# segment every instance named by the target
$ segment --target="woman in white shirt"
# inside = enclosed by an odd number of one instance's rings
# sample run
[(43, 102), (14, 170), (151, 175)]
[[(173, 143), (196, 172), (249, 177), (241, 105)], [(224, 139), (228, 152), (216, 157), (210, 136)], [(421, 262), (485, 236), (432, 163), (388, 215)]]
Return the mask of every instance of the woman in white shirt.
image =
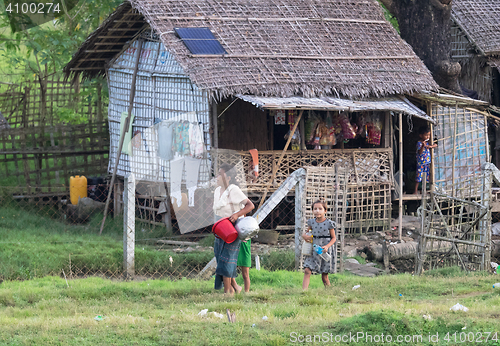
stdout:
[[(254, 209), (254, 205), (236, 184), (236, 175), (235, 168), (227, 164), (222, 164), (217, 177), (217, 187), (214, 194), (214, 202), (213, 209), (217, 220), (226, 217), (234, 224), (238, 218), (244, 216)], [(222, 239), (216, 237), (214, 245), (214, 253), (217, 261), (217, 265), (215, 283), (215, 289), (220, 289), (224, 285), (224, 293), (233, 294), (236, 288), (238, 292), (242, 290), (236, 283), (234, 279), (237, 275), (237, 261), (240, 248), (241, 240), (237, 239), (233, 243), (229, 244), (225, 243)], [(248, 271), (247, 269), (244, 276), (245, 286), (249, 286), (249, 282)]]

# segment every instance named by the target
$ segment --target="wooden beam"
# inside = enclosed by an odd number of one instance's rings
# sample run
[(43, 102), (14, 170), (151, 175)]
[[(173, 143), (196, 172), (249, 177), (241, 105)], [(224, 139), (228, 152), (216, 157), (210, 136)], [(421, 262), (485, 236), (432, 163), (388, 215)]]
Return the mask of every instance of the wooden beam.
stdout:
[(110, 28), (109, 27), (108, 32), (111, 31), (136, 31), (140, 30), (140, 28), (136, 28), (130, 27), (132, 28)]
[(86, 50), (83, 52), (88, 53), (117, 53), (121, 51), (120, 49), (116, 49), (102, 50), (94, 49), (96, 50)]
[(211, 21), (245, 21), (268, 22), (295, 22), (299, 21), (320, 22), (345, 22), (354, 23), (377, 24), (387, 24), (386, 20), (368, 20), (360, 19), (338, 18), (319, 18), (321, 17), (313, 18), (302, 17), (280, 18), (267, 18), (245, 17), (230, 17), (208, 16), (189, 17), (175, 16), (157, 16), (156, 19), (167, 20), (188, 20)]
[(402, 236), (402, 225), (403, 203), (403, 139), (402, 116), (401, 111), (398, 115), (399, 125), (399, 183), (399, 203), (398, 207), (399, 211), (398, 232), (398, 238), (401, 242)]
[(130, 24), (137, 23), (142, 23), (145, 21), (139, 20), (140, 21), (134, 20), (135, 21), (123, 20), (115, 20), (112, 22), (119, 23), (126, 23)]
[(102, 70), (104, 69), (103, 65), (102, 67), (97, 67), (98, 66), (94, 67), (83, 67), (73, 68), (69, 69), (72, 71), (76, 71), (93, 70)]
[(122, 46), (127, 41), (122, 41), (124, 42), (95, 42), (94, 45), (99, 46), (103, 46), (118, 45)]
[(458, 243), (476, 246), (483, 247), (487, 246), (485, 245), (487, 244), (481, 243), (476, 243), (476, 242), (459, 239), (453, 238), (449, 238), (438, 236), (433, 235), (423, 234), (423, 238), (424, 237), (432, 239), (444, 241), (452, 243)]
[(115, 39), (126, 38), (131, 38), (131, 35), (121, 35), (119, 36), (97, 36), (98, 39), (113, 39), (117, 38)]
[(393, 56), (329, 56), (313, 55), (309, 56), (303, 55), (292, 55), (270, 54), (258, 54), (254, 55), (238, 54), (189, 54), (188, 57), (195, 58), (253, 58), (276, 59), (295, 59), (328, 60), (377, 60), (400, 59), (417, 59), (416, 56), (403, 55)]

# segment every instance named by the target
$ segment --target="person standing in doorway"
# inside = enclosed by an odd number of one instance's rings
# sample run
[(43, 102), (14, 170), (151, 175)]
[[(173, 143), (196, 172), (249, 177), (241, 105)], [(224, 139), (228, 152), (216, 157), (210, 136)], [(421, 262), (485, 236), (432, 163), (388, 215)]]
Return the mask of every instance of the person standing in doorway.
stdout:
[[(424, 184), (429, 181), (429, 176), (431, 160), (431, 155), (429, 149), (436, 148), (438, 144), (429, 145), (429, 141), (431, 134), (430, 128), (426, 126), (422, 126), (419, 130), (418, 134), (420, 139), (417, 143), (416, 158), (417, 162), (414, 194), (418, 194), (418, 188), (420, 181)], [(426, 182), (422, 182), (424, 174), (426, 174)]]

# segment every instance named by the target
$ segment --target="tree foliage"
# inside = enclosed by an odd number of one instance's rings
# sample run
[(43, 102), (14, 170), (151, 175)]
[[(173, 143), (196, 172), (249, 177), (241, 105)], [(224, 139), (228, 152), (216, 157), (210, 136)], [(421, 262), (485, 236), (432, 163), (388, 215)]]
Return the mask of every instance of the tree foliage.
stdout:
[[(25, 24), (21, 22), (22, 18), (9, 17), (3, 8), (0, 14), (0, 64), (11, 73), (15, 72), (16, 76), (9, 81), (18, 84), (24, 81), (37, 81), (39, 85), (39, 92), (41, 104), (40, 115), (43, 120), (48, 112), (63, 122), (73, 122), (80, 123), (84, 120), (69, 104), (69, 108), (48, 109), (46, 96), (48, 78), (61, 79), (63, 67), (69, 62), (73, 54), (84, 41), (115, 8), (120, 4), (122, 0), (81, 0), (75, 5), (63, 6), (59, 17), (40, 25), (27, 25), (32, 27), (21, 30)], [(96, 95), (85, 95), (81, 93), (75, 98), (80, 101), (87, 101)], [(77, 107), (74, 102), (73, 107)]]
[(52, 21), (23, 30), (14, 32), (18, 28), (23, 26), (19, 23), (13, 23), (4, 8), (0, 14), (0, 27), (3, 31), (0, 35), (0, 49), (3, 61), (17, 71), (25, 71), (27, 76), (34, 76), (39, 79), (46, 79), (49, 74), (59, 74), (64, 66), (71, 58), (78, 47), (121, 2), (121, 0), (81, 0), (69, 11), (67, 6), (63, 6), (59, 17)]

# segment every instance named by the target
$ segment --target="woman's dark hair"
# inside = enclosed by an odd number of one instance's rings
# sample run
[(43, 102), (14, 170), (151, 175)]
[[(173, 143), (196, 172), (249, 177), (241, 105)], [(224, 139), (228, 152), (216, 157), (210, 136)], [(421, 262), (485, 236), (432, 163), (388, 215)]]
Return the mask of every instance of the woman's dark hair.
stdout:
[(418, 131), (418, 134), (421, 135), (425, 134), (430, 132), (432, 130), (426, 125), (422, 126), (421, 126)]
[(230, 183), (236, 185), (238, 185), (238, 181), (237, 183), (236, 178), (237, 173), (235, 168), (236, 167), (229, 164), (225, 163), (218, 167), (223, 170), (227, 176), (231, 178)]
[(312, 203), (311, 208), (312, 209), (314, 209), (314, 205), (317, 204), (321, 204), (326, 212), (327, 208), (327, 206), (325, 201), (321, 200), (317, 199), (319, 200), (316, 200), (316, 201)]

